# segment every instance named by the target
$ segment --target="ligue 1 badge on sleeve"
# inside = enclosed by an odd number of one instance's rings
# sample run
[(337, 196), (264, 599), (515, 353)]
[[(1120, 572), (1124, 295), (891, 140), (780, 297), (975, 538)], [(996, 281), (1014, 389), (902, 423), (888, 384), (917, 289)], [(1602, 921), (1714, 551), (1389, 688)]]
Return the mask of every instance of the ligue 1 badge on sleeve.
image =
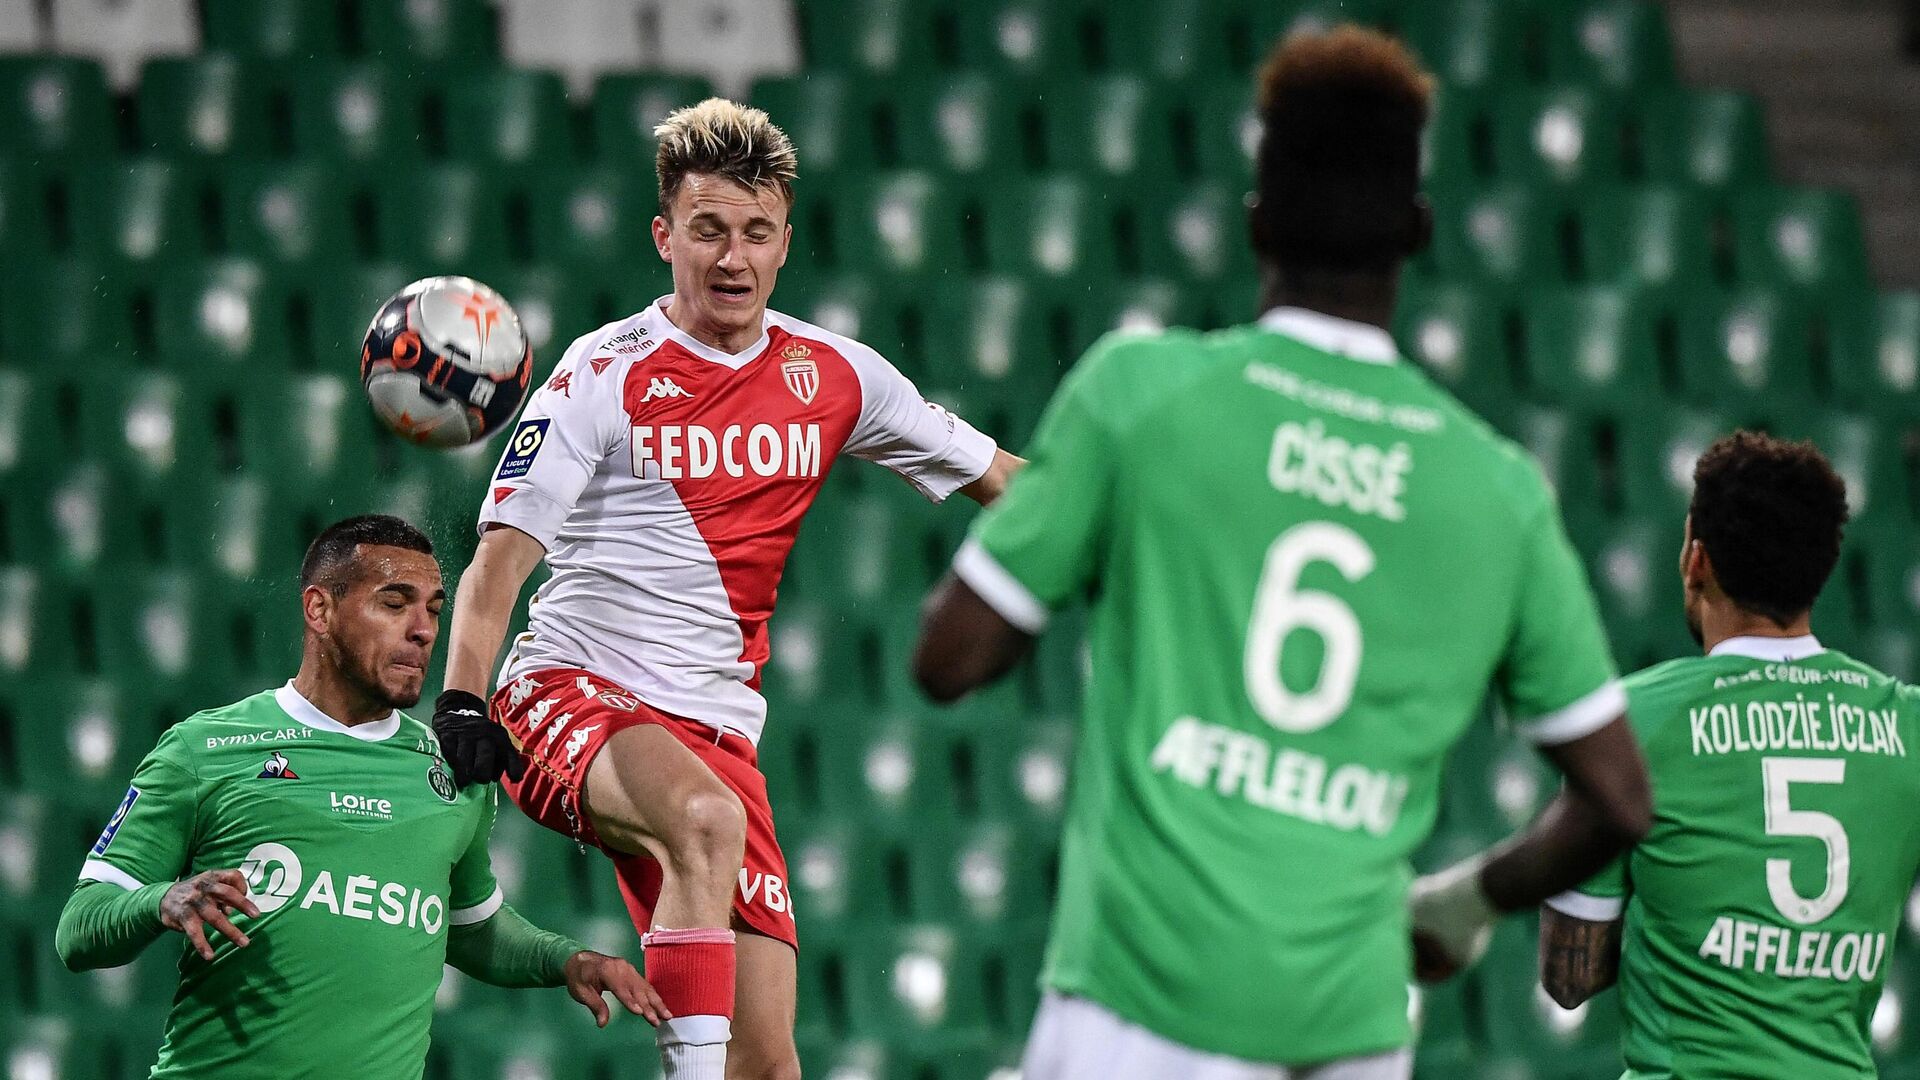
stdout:
[(427, 775), (430, 787), (437, 796), (445, 802), (451, 803), (456, 801), (457, 793), (453, 780), (443, 761), (436, 753)]

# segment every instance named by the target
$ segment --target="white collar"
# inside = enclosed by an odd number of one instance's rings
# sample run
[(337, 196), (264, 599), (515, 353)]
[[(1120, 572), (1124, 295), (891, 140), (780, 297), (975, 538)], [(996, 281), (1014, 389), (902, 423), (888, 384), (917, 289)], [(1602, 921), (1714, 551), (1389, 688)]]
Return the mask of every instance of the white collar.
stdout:
[(1398, 359), (1398, 350), (1390, 335), (1380, 327), (1341, 318), (1302, 308), (1285, 306), (1272, 309), (1260, 318), (1259, 325), (1265, 329), (1291, 337), (1319, 350), (1371, 364), (1392, 364)]
[(1708, 652), (1709, 656), (1729, 655), (1778, 662), (1792, 662), (1820, 654), (1825, 650), (1815, 636), (1810, 634), (1789, 638), (1758, 636), (1739, 636), (1723, 640)]
[(770, 335), (766, 328), (770, 322), (770, 316), (763, 312), (762, 322), (763, 332), (758, 340), (742, 352), (731, 354), (702, 342), (681, 329), (667, 316), (666, 307), (673, 298), (672, 293), (657, 299), (653, 307), (664, 333), (699, 358), (723, 365), (737, 371), (763, 353), (768, 346)]
[(400, 715), (396, 710), (383, 719), (349, 727), (322, 712), (295, 689), (292, 680), (275, 691), (276, 702), (289, 717), (312, 729), (342, 734), (364, 742), (379, 742), (387, 740), (398, 732), (400, 725)]

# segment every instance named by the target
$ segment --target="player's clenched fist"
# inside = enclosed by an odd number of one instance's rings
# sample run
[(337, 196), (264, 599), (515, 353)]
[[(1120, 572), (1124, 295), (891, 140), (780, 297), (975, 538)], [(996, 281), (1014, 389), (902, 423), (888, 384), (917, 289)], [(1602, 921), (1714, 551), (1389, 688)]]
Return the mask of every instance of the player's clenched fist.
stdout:
[(259, 909), (248, 897), (246, 876), (239, 871), (230, 869), (204, 872), (176, 883), (163, 895), (160, 906), (160, 919), (167, 928), (184, 933), (204, 959), (214, 959), (214, 950), (207, 938), (204, 927), (210, 926), (238, 946), (246, 947), (250, 938), (229, 920), (228, 913), (237, 911), (251, 917), (259, 917)]
[(456, 784), (463, 786), (497, 781), (503, 773), (518, 781), (524, 774), (525, 760), (503, 727), (489, 719), (487, 704), (477, 695), (457, 689), (447, 689), (436, 699), (433, 726), (443, 754), (451, 766)]
[(656, 1025), (672, 1017), (651, 984), (625, 959), (584, 950), (573, 955), (565, 965), (566, 984), (570, 995), (592, 1013), (599, 1027), (606, 1027), (611, 1014), (602, 994), (610, 992), (631, 1012)]

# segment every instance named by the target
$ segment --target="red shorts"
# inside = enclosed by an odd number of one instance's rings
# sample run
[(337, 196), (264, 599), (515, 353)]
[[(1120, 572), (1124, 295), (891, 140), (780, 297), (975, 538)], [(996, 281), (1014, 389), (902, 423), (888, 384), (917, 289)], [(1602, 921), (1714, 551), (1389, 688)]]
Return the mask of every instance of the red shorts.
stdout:
[(623, 896), (637, 931), (649, 932), (662, 881), (661, 866), (654, 858), (610, 850), (596, 834), (580, 800), (585, 778), (595, 756), (615, 732), (638, 725), (663, 726), (699, 757), (739, 798), (746, 812), (745, 854), (733, 906), (738, 918), (755, 931), (798, 947), (786, 862), (777, 841), (764, 778), (758, 769), (756, 747), (747, 738), (656, 710), (614, 684), (581, 669), (555, 667), (512, 680), (493, 696), (491, 716), (504, 725), (529, 759), (523, 780), (502, 779), (507, 793), (530, 818), (581, 843), (597, 846), (612, 858)]

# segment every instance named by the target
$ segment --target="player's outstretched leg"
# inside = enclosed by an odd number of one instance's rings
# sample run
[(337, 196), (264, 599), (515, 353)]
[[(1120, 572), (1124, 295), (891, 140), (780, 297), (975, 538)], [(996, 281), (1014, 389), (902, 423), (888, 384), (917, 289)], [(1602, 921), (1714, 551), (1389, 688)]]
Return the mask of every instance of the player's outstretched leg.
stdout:
[(724, 1080), (734, 1007), (735, 945), (730, 923), (733, 897), (744, 853), (746, 816), (738, 797), (702, 762), (662, 726), (644, 725), (616, 731), (589, 767), (583, 797), (592, 826), (603, 843), (617, 850), (652, 856), (661, 865), (661, 887), (650, 931), (643, 936), (646, 974), (674, 1018), (660, 1025), (658, 1037), (665, 1074), (670, 1080)]
[(727, 1064), (727, 1080), (799, 1080), (801, 1073), (793, 1035), (796, 1018), (797, 955), (786, 942), (753, 931), (736, 919), (739, 986), (743, 988), (737, 998), (734, 1019), (735, 1039), (730, 1048)]

